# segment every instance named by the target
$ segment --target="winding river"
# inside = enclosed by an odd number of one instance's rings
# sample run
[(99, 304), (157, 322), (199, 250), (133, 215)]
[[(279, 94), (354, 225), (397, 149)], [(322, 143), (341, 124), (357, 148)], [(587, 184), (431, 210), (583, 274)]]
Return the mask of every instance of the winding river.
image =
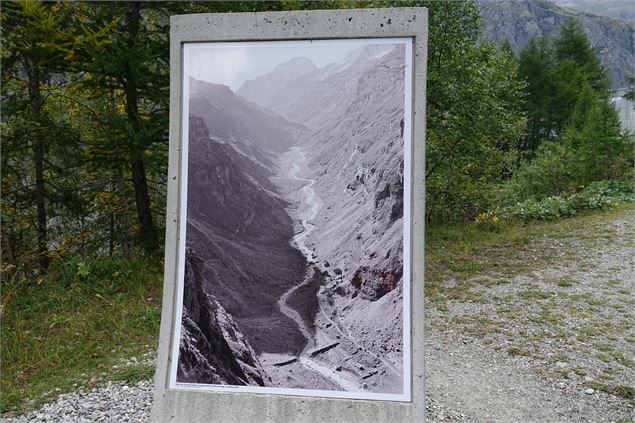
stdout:
[[(277, 302), (281, 312), (296, 322), (297, 326), (308, 342), (298, 356), (299, 363), (308, 369), (319, 374), (337, 384), (342, 390), (355, 392), (360, 390), (359, 386), (316, 361), (310, 357), (310, 350), (316, 346), (315, 337), (300, 314), (286, 303), (288, 298), (298, 289), (312, 281), (311, 268), (308, 268), (304, 280), (284, 293)], [(292, 150), (296, 156), (293, 160), (293, 164), (288, 174), (289, 179), (305, 183), (301, 190), (304, 195), (304, 203), (307, 207), (298, 207), (298, 214), (303, 229), (293, 237), (292, 243), (304, 254), (309, 262), (314, 252), (306, 246), (306, 239), (316, 226), (309, 222), (316, 217), (322, 203), (312, 187), (315, 183), (315, 179), (309, 179), (298, 176), (300, 165), (305, 163), (306, 159), (305, 153), (295, 146)]]

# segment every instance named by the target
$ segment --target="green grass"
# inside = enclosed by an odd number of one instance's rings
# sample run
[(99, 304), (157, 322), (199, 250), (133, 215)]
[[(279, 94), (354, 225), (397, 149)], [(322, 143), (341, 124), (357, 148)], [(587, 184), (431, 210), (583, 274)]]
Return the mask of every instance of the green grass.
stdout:
[(519, 297), (525, 300), (544, 300), (549, 299), (555, 294), (551, 292), (536, 290), (535, 288), (530, 290), (525, 290), (518, 293)]
[(556, 279), (554, 282), (557, 286), (562, 287), (570, 287), (572, 286), (574, 281), (573, 280), (570, 276), (563, 276), (563, 277)]
[(131, 383), (136, 383), (140, 381), (147, 380), (153, 377), (155, 370), (155, 366), (150, 364), (136, 364), (134, 365), (125, 367), (125, 368), (117, 373), (115, 373), (111, 379), (115, 381), (125, 381)]
[(85, 261), (70, 259), (54, 266), (48, 274), (42, 277), (22, 278), (12, 275), (3, 275), (2, 306), (2, 366), (0, 404), (2, 412), (13, 411), (17, 412), (36, 407), (54, 394), (92, 386), (98, 380), (128, 380), (132, 382), (150, 377), (153, 371), (151, 366), (140, 364), (128, 367), (124, 363), (133, 356), (139, 357), (156, 347), (159, 332), (162, 274), (162, 264), (148, 259), (127, 259), (104, 258)]
[(635, 388), (631, 386), (625, 385), (612, 386), (596, 381), (586, 383), (586, 385), (596, 390), (603, 391), (607, 393), (622, 397), (635, 403)]

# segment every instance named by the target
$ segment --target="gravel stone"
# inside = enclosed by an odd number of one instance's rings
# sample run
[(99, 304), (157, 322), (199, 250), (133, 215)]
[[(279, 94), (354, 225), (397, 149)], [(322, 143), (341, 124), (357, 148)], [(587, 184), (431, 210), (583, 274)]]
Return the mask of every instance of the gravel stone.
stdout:
[(129, 386), (124, 382), (109, 382), (102, 387), (84, 391), (61, 395), (52, 403), (45, 405), (39, 410), (20, 416), (0, 418), (0, 422), (7, 423), (40, 422), (67, 423), (111, 422), (134, 423), (148, 423), (152, 404), (153, 381), (149, 380), (140, 382), (133, 386)]

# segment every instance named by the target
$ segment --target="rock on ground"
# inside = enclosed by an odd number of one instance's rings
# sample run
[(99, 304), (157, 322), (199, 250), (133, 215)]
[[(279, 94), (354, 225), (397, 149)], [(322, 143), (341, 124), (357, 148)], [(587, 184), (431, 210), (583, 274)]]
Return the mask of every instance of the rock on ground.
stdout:
[(56, 401), (46, 405), (40, 409), (25, 415), (0, 419), (1, 423), (44, 422), (85, 423), (94, 422), (141, 423), (149, 422), (152, 399), (153, 381), (142, 381), (134, 385), (128, 385), (123, 382), (108, 382), (106, 386), (88, 391), (60, 395)]

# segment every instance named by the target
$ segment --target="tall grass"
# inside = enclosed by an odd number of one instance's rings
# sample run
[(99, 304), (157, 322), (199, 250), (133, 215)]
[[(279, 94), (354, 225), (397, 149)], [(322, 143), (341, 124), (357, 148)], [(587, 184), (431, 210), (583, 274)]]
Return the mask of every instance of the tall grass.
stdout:
[(156, 348), (160, 318), (162, 264), (154, 260), (139, 258), (133, 259), (111, 258), (87, 259), (71, 258), (54, 266), (47, 275), (25, 279), (9, 272), (3, 273), (2, 300), (2, 364), (0, 404), (2, 412), (23, 408), (30, 398), (40, 402), (62, 391), (92, 386), (100, 379), (118, 379), (117, 374), (130, 371), (121, 362)]

